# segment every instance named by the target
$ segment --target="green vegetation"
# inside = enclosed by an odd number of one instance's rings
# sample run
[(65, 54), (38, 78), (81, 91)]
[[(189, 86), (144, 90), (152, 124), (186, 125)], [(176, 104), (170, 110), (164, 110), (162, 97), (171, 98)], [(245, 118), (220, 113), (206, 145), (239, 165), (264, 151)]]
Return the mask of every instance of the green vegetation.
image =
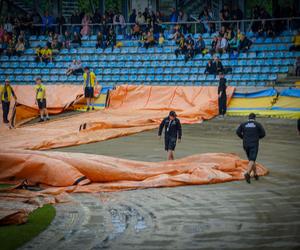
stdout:
[(51, 205), (45, 205), (41, 208), (38, 208), (29, 215), (28, 222), (22, 225), (18, 225), (0, 226), (0, 234), (1, 250), (10, 250), (15, 249), (21, 246), (36, 236), (48, 227), (48, 226), (54, 218), (56, 213), (55, 208)]

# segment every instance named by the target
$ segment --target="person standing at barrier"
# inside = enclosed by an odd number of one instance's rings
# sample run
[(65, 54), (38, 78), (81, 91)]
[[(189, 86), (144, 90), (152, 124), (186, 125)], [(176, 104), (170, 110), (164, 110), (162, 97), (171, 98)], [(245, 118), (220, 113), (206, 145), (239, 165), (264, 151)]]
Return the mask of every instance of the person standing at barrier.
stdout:
[(83, 78), (84, 80), (83, 86), (84, 90), (84, 94), (86, 99), (87, 111), (91, 110), (90, 109), (90, 106), (92, 106), (92, 110), (94, 110), (94, 93), (95, 83), (97, 83), (96, 78), (96, 76), (93, 71), (92, 73), (89, 68), (90, 67), (85, 67), (84, 70)]
[(159, 127), (158, 135), (160, 139), (164, 127), (165, 131), (165, 149), (167, 152), (167, 159), (170, 160), (174, 160), (174, 152), (176, 145), (177, 139), (179, 143), (180, 141), (181, 143), (182, 131), (181, 124), (179, 119), (178, 119), (176, 114), (175, 111), (170, 111), (169, 116), (163, 119)]
[(46, 89), (44, 85), (42, 83), (42, 79), (39, 77), (35, 79), (36, 84), (35, 88), (36, 96), (36, 103), (38, 106), (40, 113), (40, 118), (39, 122), (42, 122), (46, 120), (49, 120), (49, 117), (47, 109), (46, 98)]
[(227, 81), (223, 74), (220, 74), (219, 84), (218, 89), (218, 97), (219, 115), (220, 115), (224, 117), (225, 113), (226, 115), (227, 105), (227, 97), (226, 90), (227, 86), (226, 85), (226, 81)]
[(12, 87), (11, 87), (9, 79), (6, 79), (4, 85), (5, 86), (0, 86), (0, 93), (2, 105), (3, 117), (3, 122), (6, 124), (10, 123), (9, 122), (8, 117), (10, 106), (11, 97), (13, 97), (17, 102), (17, 98)]
[(259, 140), (265, 137), (266, 133), (263, 127), (260, 123), (256, 122), (256, 116), (254, 113), (250, 113), (248, 121), (241, 124), (240, 125), (237, 130), (236, 133), (242, 140), (243, 138), (243, 147), (245, 151), (249, 161), (248, 165), (248, 169), (244, 175), (246, 181), (250, 184), (251, 173), (253, 172), (254, 177), (257, 181), (259, 177), (256, 170), (256, 160), (258, 152), (259, 146)]

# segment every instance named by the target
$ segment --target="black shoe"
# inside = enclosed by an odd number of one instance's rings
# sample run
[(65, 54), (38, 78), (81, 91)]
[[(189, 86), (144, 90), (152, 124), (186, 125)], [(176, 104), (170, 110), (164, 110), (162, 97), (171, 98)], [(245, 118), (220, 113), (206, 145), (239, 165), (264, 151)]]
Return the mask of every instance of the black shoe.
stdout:
[(88, 106), (86, 111), (89, 111), (90, 110), (90, 106), (89, 108)]
[(51, 119), (48, 117), (45, 119), (48, 121)]
[(244, 175), (246, 182), (250, 184), (251, 183), (250, 178), (251, 178), (249, 174), (247, 173), (244, 174)]
[(92, 106), (92, 110), (95, 110), (94, 106), (93, 108)]
[(40, 118), (39, 121), (40, 122), (44, 122), (44, 119)]
[(259, 178), (259, 177), (256, 173), (254, 176), (255, 180), (257, 180), (258, 182)]

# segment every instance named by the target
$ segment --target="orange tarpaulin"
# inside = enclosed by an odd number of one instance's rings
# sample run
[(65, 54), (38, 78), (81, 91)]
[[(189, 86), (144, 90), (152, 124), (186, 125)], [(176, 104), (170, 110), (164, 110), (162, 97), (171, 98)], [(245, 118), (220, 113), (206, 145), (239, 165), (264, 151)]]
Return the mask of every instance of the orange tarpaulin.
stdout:
[[(87, 154), (35, 151), (90, 143), (128, 135), (151, 129), (157, 128), (162, 118), (166, 116), (169, 110), (175, 110), (183, 123), (193, 123), (212, 118), (218, 114), (217, 87), (190, 87), (130, 86), (124, 85), (111, 92), (109, 103), (110, 107), (100, 111), (88, 112), (43, 123), (25, 126), (10, 130), (0, 127), (0, 139), (2, 146), (0, 150), (0, 181), (22, 180), (26, 179), (31, 182), (39, 184), (47, 189), (36, 194), (59, 194), (63, 192), (87, 192), (114, 191), (153, 187), (164, 187), (197, 184), (217, 183), (242, 179), (242, 174), (248, 163), (231, 154), (208, 154), (196, 155), (173, 161), (156, 163), (133, 161), (103, 156)], [(47, 103), (53, 113), (60, 112), (77, 98), (82, 92), (81, 86), (47, 86)], [(33, 86), (18, 86), (15, 90), (22, 107), (22, 116), (26, 118), (26, 109), (35, 109)], [(232, 87), (227, 87), (228, 103), (234, 91)], [(263, 166), (258, 165), (260, 176), (268, 173)], [(79, 127), (85, 128), (80, 132)]]

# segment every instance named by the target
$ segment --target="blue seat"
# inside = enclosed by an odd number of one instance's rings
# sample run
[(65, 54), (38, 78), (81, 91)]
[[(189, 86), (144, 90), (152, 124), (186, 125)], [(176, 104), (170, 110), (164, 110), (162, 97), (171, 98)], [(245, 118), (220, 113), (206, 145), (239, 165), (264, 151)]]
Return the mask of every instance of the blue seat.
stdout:
[[(24, 75), (18, 75), (15, 77), (15, 81), (18, 82), (24, 82)], [(2, 79), (2, 82), (5, 78), (4, 74), (3, 76), (2, 74), (0, 77), (3, 77), (3, 79), (0, 78), (1, 81)]]
[(171, 75), (168, 74), (164, 76), (164, 81), (171, 81), (172, 77), (171, 79)]
[(49, 75), (50, 74), (50, 70), (46, 68), (42, 69), (41, 70), (41, 74), (45, 75)]
[(41, 70), (38, 68), (32, 70), (32, 74), (38, 75), (36, 74), (41, 74)]
[(274, 73), (278, 73), (279, 71), (279, 67), (271, 67), (271, 72)]
[(77, 79), (75, 75), (72, 75), (68, 77), (68, 81), (73, 82), (73, 83), (76, 82), (76, 78)]
[(139, 75), (137, 79), (139, 81), (146, 81), (146, 76), (144, 75)]
[(11, 65), (11, 67), (16, 68), (18, 68), (20, 64), (19, 62), (13, 62)]
[(129, 79), (128, 75), (121, 75), (120, 80), (121, 81), (125, 82), (129, 80)]
[(27, 75), (24, 77), (24, 81), (29, 82), (33, 82), (34, 80), (33, 76), (31, 75)]
[(148, 75), (146, 78), (146, 80), (150, 82), (154, 81), (155, 77), (154, 75)]
[(63, 75), (59, 76), (59, 81), (64, 82), (65, 82), (69, 79), (68, 78), (66, 75)]
[(52, 75), (51, 74), (50, 79), (52, 82), (57, 82), (59, 79), (58, 75)]
[(164, 77), (161, 75), (156, 75), (155, 77), (155, 81), (156, 81), (160, 82), (164, 80)]
[(276, 81), (277, 79), (277, 75), (275, 74), (271, 74), (268, 76), (268, 80), (272, 81)]
[(119, 75), (113, 75), (112, 77), (112, 81), (117, 82), (121, 79), (120, 78)]
[(135, 75), (130, 75), (129, 77), (129, 81), (134, 82), (137, 80), (137, 76)]
[(37, 69), (38, 68), (34, 69), (30, 68), (27, 68), (23, 70), (23, 74), (30, 75), (28, 74), (33, 74), (33, 71)]

